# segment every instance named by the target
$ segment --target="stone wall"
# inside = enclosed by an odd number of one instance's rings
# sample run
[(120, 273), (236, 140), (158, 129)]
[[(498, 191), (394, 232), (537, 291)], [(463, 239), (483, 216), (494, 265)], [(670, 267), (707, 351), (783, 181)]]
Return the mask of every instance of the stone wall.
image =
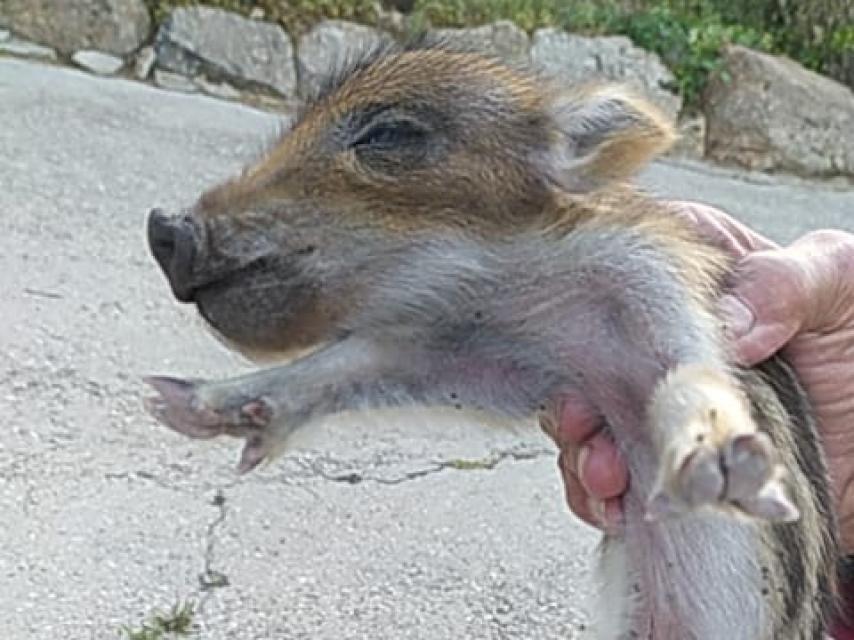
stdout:
[[(703, 113), (683, 114), (681, 97), (673, 90), (675, 78), (655, 54), (639, 48), (624, 36), (587, 37), (551, 28), (538, 30), (530, 36), (508, 21), (466, 29), (441, 29), (434, 34), (445, 40), (488, 53), (514, 64), (527, 64), (570, 85), (601, 79), (623, 83), (646, 95), (678, 123), (682, 139), (673, 152), (769, 171), (786, 171), (815, 176), (854, 175), (854, 95), (847, 87), (810, 72), (794, 62), (735, 47), (725, 55), (723, 69), (711, 82), (703, 101)], [(315, 89), (326, 71), (364, 49), (394, 40), (391, 32), (343, 21), (322, 21), (296, 40), (279, 25), (205, 6), (177, 8), (158, 26), (153, 25), (143, 0), (0, 0), (0, 53), (67, 62), (97, 74), (119, 74), (154, 83), (166, 89), (211, 94), (221, 98), (245, 100), (275, 108), (288, 109)], [(382, 22), (399, 27), (392, 15)]]

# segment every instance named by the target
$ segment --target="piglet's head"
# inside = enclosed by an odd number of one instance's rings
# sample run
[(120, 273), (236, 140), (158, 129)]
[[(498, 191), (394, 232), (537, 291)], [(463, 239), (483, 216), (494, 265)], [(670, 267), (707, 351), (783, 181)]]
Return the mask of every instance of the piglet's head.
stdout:
[(193, 303), (216, 332), (249, 355), (274, 354), (312, 347), (347, 331), (347, 318), (370, 299), (370, 288), (382, 282), (413, 246), (442, 234), (465, 234), (484, 241), (547, 226), (573, 202), (581, 208), (588, 194), (617, 185), (671, 143), (673, 135), (665, 119), (650, 105), (617, 87), (560, 88), (541, 77), (469, 52), (456, 52), (436, 45), (374, 51), (335, 75), (305, 107), (288, 130), (261, 159), (233, 179), (204, 193), (193, 206), (174, 216), (155, 208), (148, 217), (149, 246), (178, 301)]

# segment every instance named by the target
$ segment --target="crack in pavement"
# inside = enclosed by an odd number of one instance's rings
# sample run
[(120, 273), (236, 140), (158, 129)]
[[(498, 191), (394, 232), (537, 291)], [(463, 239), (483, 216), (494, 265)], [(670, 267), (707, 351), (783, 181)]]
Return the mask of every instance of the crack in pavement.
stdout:
[[(531, 448), (523, 447), (492, 451), (481, 458), (454, 458), (431, 461), (426, 467), (403, 472), (394, 478), (358, 470), (338, 473), (326, 469), (330, 467), (355, 467), (355, 462), (323, 455), (303, 455), (287, 456), (282, 459), (283, 463), (298, 466), (284, 469), (273, 477), (256, 476), (249, 478), (236, 478), (225, 483), (207, 484), (206, 490), (217, 488), (213, 504), (225, 510), (224, 490), (231, 489), (244, 483), (268, 485), (273, 484), (284, 484), (305, 489), (315, 497), (315, 493), (301, 481), (315, 479), (354, 485), (366, 482), (384, 485), (396, 485), (447, 471), (490, 471), (507, 461), (515, 462), (526, 461), (555, 455), (555, 451), (549, 448)], [(182, 487), (167, 479), (144, 469), (125, 472), (108, 472), (104, 474), (105, 479), (149, 482), (165, 489), (186, 495), (196, 495), (199, 487)], [(407, 461), (393, 462), (379, 461), (371, 465), (377, 469), (401, 464)], [(220, 525), (220, 518), (215, 525)]]
[(226, 587), (230, 585), (228, 577), (224, 572), (215, 569), (214, 562), (217, 529), (225, 522), (228, 512), (225, 495), (221, 487), (216, 492), (210, 504), (217, 508), (217, 515), (206, 527), (204, 539), (203, 563), (202, 570), (198, 575), (199, 586), (197, 590), (198, 600), (193, 612), (198, 616), (195, 627), (204, 626), (201, 623), (206, 605), (215, 590)]
[[(217, 531), (226, 520), (228, 513), (226, 505), (226, 497), (221, 487), (216, 490), (213, 498), (209, 504), (217, 509), (217, 514), (206, 526), (204, 536), (204, 548), (202, 556), (202, 569), (198, 575), (198, 587), (195, 591), (195, 596), (183, 599), (173, 606), (173, 611), (182, 606), (191, 605), (192, 625), (193, 629), (197, 632), (207, 627), (204, 622), (205, 608), (215, 590), (229, 586), (230, 582), (227, 575), (214, 567), (216, 540)], [(117, 477), (134, 477), (130, 474), (112, 474)]]
[(509, 460), (514, 462), (531, 460), (554, 454), (550, 449), (541, 448), (537, 449), (495, 451), (483, 458), (475, 459), (458, 459), (440, 460), (425, 468), (407, 472), (397, 478), (387, 478), (355, 472), (337, 475), (326, 472), (315, 463), (312, 466), (315, 475), (336, 483), (358, 484), (362, 482), (370, 482), (386, 485), (396, 485), (415, 480), (449, 470), (464, 471), (491, 471), (503, 462)]
[(196, 493), (195, 491), (173, 484), (159, 476), (148, 471), (140, 470), (126, 472), (108, 472), (104, 473), (104, 478), (110, 480), (123, 480), (132, 481), (136, 479), (152, 483), (162, 488), (185, 495), (192, 495)]
[(206, 594), (215, 589), (224, 587), (229, 585), (228, 577), (223, 573), (213, 568), (214, 560), (214, 550), (216, 542), (216, 530), (225, 521), (228, 511), (226, 505), (226, 497), (222, 490), (218, 489), (211, 503), (219, 510), (216, 518), (207, 526), (205, 537), (205, 548), (203, 556), (203, 569), (199, 576), (200, 591)]
[[(456, 458), (437, 461), (428, 467), (407, 472), (396, 478), (385, 478), (356, 472), (338, 475), (327, 472), (321, 467), (323, 460), (300, 460), (303, 464), (303, 470), (311, 473), (304, 475), (337, 483), (357, 484), (364, 481), (385, 485), (395, 485), (451, 470), (462, 471), (490, 471), (507, 461), (514, 462), (527, 461), (554, 455), (554, 451), (546, 448), (528, 449), (514, 449), (493, 451), (484, 457), (471, 459)], [(206, 526), (202, 570), (199, 574), (198, 602), (195, 612), (199, 618), (195, 623), (203, 627), (204, 610), (215, 590), (229, 586), (229, 578), (225, 573), (215, 568), (215, 554), (218, 530), (226, 520), (228, 513), (224, 488), (232, 488), (239, 484), (239, 479), (218, 487), (210, 504), (218, 509), (216, 517)], [(133, 476), (140, 477), (157, 482), (159, 479), (146, 473), (135, 472)], [(286, 476), (277, 480), (293, 484), (293, 479)], [(262, 481), (265, 485), (269, 481)]]

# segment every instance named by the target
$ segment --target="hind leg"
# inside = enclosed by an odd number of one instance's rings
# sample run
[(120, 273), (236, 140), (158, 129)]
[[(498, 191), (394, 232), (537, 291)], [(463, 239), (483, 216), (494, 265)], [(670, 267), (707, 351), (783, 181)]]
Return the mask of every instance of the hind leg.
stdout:
[(738, 512), (767, 521), (790, 521), (798, 518), (798, 511), (785, 493), (782, 480), (784, 472), (770, 438), (758, 430), (751, 416), (748, 403), (735, 383), (729, 376), (706, 367), (692, 365), (679, 367), (670, 373), (657, 389), (649, 413), (650, 424), (659, 454), (659, 467), (648, 509), (648, 517), (654, 519), (707, 507)]

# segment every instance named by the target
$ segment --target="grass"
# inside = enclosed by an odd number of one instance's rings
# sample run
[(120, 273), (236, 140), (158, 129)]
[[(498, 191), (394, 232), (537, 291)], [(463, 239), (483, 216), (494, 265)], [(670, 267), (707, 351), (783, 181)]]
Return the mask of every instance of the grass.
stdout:
[(147, 621), (137, 628), (126, 626), (122, 629), (123, 636), (129, 640), (171, 640), (175, 638), (188, 636), (192, 632), (195, 612), (195, 604), (188, 601), (174, 605), (169, 612), (154, 612)]

